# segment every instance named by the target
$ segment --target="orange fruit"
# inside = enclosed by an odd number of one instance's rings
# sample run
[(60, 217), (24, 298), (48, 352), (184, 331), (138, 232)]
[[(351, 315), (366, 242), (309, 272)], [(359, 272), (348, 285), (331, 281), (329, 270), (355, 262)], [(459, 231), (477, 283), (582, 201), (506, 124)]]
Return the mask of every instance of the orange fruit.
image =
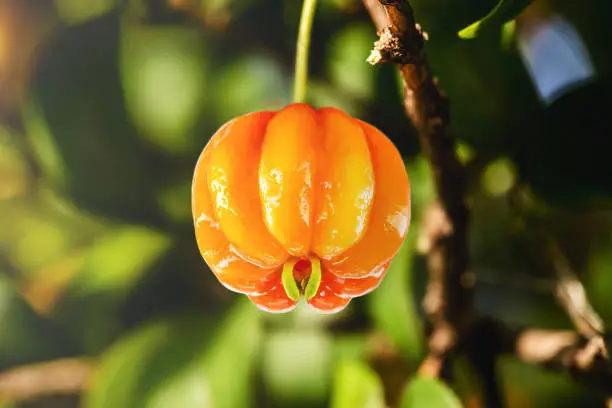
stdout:
[(197, 243), (202, 256), (219, 281), (230, 290), (247, 295), (255, 305), (269, 312), (287, 312), (295, 307), (300, 297), (305, 297), (310, 306), (322, 312), (336, 312), (346, 307), (351, 298), (364, 295), (377, 287), (406, 236), (410, 221), (410, 185), (402, 158), (392, 142), (379, 130), (334, 108), (315, 109), (309, 105), (296, 103), (276, 112), (257, 112), (238, 117), (221, 126), (204, 149), (195, 168), (192, 189), (192, 209)]

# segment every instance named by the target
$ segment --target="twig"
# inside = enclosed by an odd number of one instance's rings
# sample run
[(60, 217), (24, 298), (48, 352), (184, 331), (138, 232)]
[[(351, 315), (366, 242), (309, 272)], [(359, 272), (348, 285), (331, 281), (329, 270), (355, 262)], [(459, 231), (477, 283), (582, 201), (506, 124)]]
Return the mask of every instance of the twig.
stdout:
[[(428, 342), (429, 354), (419, 372), (424, 375), (443, 376), (451, 371), (447, 369), (448, 356), (461, 345), (465, 346), (475, 319), (473, 304), (474, 276), (468, 269), (467, 228), (469, 215), (465, 200), (467, 189), (466, 170), (457, 157), (454, 141), (448, 134), (450, 119), (448, 100), (439, 88), (436, 79), (431, 71), (424, 48), (427, 36), (415, 21), (413, 10), (408, 0), (378, 0), (378, 4), (370, 0), (363, 0), (379, 32), (379, 38), (367, 61), (373, 65), (385, 62), (395, 63), (399, 68), (404, 85), (404, 106), (407, 114), (418, 133), (422, 150), (430, 164), (438, 198), (427, 210), (419, 239), (419, 248), (427, 257), (429, 280), (423, 305), (432, 327)], [(502, 407), (502, 398), (495, 373), (497, 349), (494, 345), (484, 354), (481, 349), (463, 348), (480, 375), (485, 402), (490, 408)], [(386, 18), (382, 18), (381, 5)]]
[(386, 11), (379, 1), (380, 0), (363, 0), (363, 3), (367, 10), (375, 26), (380, 31), (387, 26), (388, 22)]
[[(578, 277), (554, 236), (544, 227), (535, 222), (533, 227), (536, 231), (536, 240), (543, 243), (542, 248), (549, 266), (551, 267), (555, 275), (555, 294), (559, 304), (567, 314), (578, 333), (587, 342), (579, 356), (583, 365), (589, 365), (594, 358), (610, 359), (605, 339), (605, 330), (604, 323), (589, 301), (584, 286)], [(523, 215), (525, 204), (518, 189), (511, 196), (511, 205), (520, 218), (527, 218)]]
[(428, 355), (421, 364), (418, 370), (418, 375), (422, 377), (440, 377), (442, 371), (443, 365), (443, 361), (437, 356), (432, 355)]
[[(560, 303), (572, 321), (577, 330), (588, 342), (576, 357), (577, 363), (582, 367), (589, 367), (599, 358), (609, 360), (609, 355), (604, 337), (604, 322), (591, 305), (587, 297), (585, 289), (573, 270), (565, 256), (554, 239), (550, 237), (548, 241), (548, 248), (558, 279), (556, 295)], [(612, 391), (607, 393), (612, 396)]]
[(23, 402), (37, 399), (45, 396), (78, 394), (86, 387), (93, 369), (93, 364), (87, 360), (79, 359), (62, 359), (50, 362), (40, 363), (18, 367), (4, 372), (0, 372), (0, 402)]
[(569, 374), (576, 381), (592, 388), (598, 389), (609, 395), (612, 395), (612, 367), (606, 359), (599, 355), (592, 352), (589, 340), (572, 331), (557, 331), (530, 329), (511, 330), (506, 329), (503, 335), (504, 341), (502, 347), (503, 353), (512, 353), (522, 361), (527, 363), (540, 365), (548, 369)]
[[(424, 306), (433, 326), (433, 333), (430, 337), (430, 349), (433, 354), (445, 355), (456, 346), (457, 334), (471, 318), (472, 279), (466, 279), (468, 268), (468, 254), (466, 246), (466, 231), (468, 213), (465, 201), (465, 172), (455, 153), (454, 143), (447, 133), (450, 120), (447, 98), (442, 94), (431, 71), (424, 50), (425, 35), (415, 22), (412, 8), (407, 1), (393, 0), (379, 0), (377, 5), (371, 1), (364, 1), (378, 28), (380, 37), (367, 61), (374, 65), (384, 62), (397, 63), (404, 83), (405, 95), (404, 101), (406, 112), (418, 132), (423, 152), (430, 162), (439, 199), (430, 210), (430, 220), (425, 222), (423, 240), (427, 242), (427, 255), (430, 274), (429, 284)], [(381, 6), (387, 18), (381, 17)]]
[(587, 338), (603, 337), (604, 329), (603, 321), (599, 316), (590, 303), (587, 297), (585, 289), (556, 241), (551, 235), (545, 234), (547, 252), (551, 260), (557, 276), (556, 294), (560, 304), (565, 310), (579, 333)]
[(432, 325), (429, 341), (430, 353), (420, 369), (423, 374), (440, 376), (444, 371), (443, 363), (450, 353), (459, 348), (464, 351), (480, 374), (486, 406), (497, 407), (502, 405), (502, 397), (496, 380), (495, 365), (497, 357), (502, 353), (512, 353), (523, 361), (570, 373), (576, 380), (609, 392), (612, 385), (610, 363), (604, 358), (606, 354), (603, 338), (603, 325), (587, 300), (582, 286), (557, 250), (555, 254), (558, 297), (577, 328), (578, 332), (541, 331), (532, 329), (510, 330), (502, 322), (486, 318), (476, 318), (472, 305), (472, 288), (474, 279), (468, 274), (468, 254), (466, 244), (466, 230), (469, 214), (464, 200), (466, 193), (466, 173), (456, 156), (453, 142), (447, 132), (449, 122), (448, 101), (439, 89), (429, 67), (424, 50), (425, 35), (415, 22), (412, 8), (407, 0), (364, 0), (380, 35), (368, 60), (373, 65), (384, 62), (391, 62), (398, 65), (404, 83), (405, 93), (404, 103), (406, 112), (418, 132), (423, 152), (428, 159), (432, 169), (438, 198), (427, 211), (419, 240), (419, 249), (428, 257), (429, 281), (424, 306)]
[[(603, 392), (607, 394), (612, 394), (612, 365), (601, 356), (597, 355), (593, 358), (583, 358), (590, 353), (588, 340), (575, 331), (571, 330), (546, 330), (522, 327), (512, 327), (498, 320), (489, 318), (481, 318), (474, 324), (464, 341), (464, 347), (468, 350), (472, 348), (485, 355), (492, 349), (496, 355), (511, 355), (526, 364), (535, 365), (550, 371), (566, 375), (583, 385)], [(439, 376), (441, 368), (441, 360), (431, 355), (426, 357), (419, 369), (419, 374), (426, 377)], [(391, 366), (390, 359), (396, 359), (398, 363), (405, 364), (400, 352), (390, 353), (387, 348), (373, 347), (368, 350), (378, 359), (385, 358)]]

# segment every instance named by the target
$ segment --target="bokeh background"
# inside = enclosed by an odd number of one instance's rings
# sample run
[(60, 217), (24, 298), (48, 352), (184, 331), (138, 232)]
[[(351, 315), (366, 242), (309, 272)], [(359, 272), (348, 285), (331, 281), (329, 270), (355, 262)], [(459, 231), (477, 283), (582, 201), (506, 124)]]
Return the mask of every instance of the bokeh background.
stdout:
[[(420, 303), (426, 278), (425, 261), (416, 249), (422, 213), (434, 196), (428, 169), (402, 108), (402, 86), (393, 66), (370, 67), (365, 61), (377, 33), (359, 0), (320, 0), (314, 27), (309, 99), (312, 104), (336, 106), (381, 128), (394, 141), (405, 158), (412, 185), (414, 219), (407, 239), (381, 286), (337, 315), (318, 315), (303, 307), (287, 315), (266, 315), (218, 284), (197, 252), (190, 213), (190, 183), (197, 156), (215, 130), (228, 119), (251, 111), (282, 107), (290, 101), (293, 63), (301, 1), (271, 0), (0, 0), (0, 407), (177, 408), (319, 407), (356, 408), (398, 404), (424, 353), (423, 321)], [(460, 40), (455, 33), (490, 10), (494, 0), (412, 0), (419, 21), (430, 36), (427, 47), (433, 68), (452, 103), (453, 134), (459, 141), (458, 152), (470, 170), (470, 206), (473, 211), (469, 245), (477, 278), (477, 308), (508, 322), (546, 328), (572, 328), (568, 319), (554, 301), (551, 274), (533, 230), (545, 226), (556, 236), (604, 320), (612, 322), (612, 215), (607, 201), (612, 175), (603, 142), (612, 135), (590, 130), (595, 119), (584, 112), (605, 115), (606, 82), (611, 72), (612, 4), (605, 0), (551, 2), (578, 28), (593, 57), (601, 79), (596, 89), (569, 98), (562, 110), (542, 107), (511, 41), (501, 32), (471, 41)], [(559, 376), (505, 357), (498, 366), (509, 407), (601, 407), (602, 396)], [(16, 367), (67, 358), (82, 362), (88, 378), (81, 391), (15, 402), (1, 376)], [(481, 407), (473, 374), (460, 359), (456, 365), (456, 391), (467, 407)], [(581, 150), (559, 142), (561, 131), (580, 140)], [(435, 406), (424, 391), (412, 399), (424, 407)]]

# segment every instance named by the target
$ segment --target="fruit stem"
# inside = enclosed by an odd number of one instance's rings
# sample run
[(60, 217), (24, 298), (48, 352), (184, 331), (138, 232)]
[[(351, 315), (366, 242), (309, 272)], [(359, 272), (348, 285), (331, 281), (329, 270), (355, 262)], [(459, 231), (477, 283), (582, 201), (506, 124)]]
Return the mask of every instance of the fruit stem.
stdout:
[(293, 259), (288, 261), (283, 265), (282, 276), (282, 284), (287, 295), (291, 300), (297, 301), (300, 296), (300, 289), (297, 284), (294, 277), (293, 271), (296, 264), (297, 260)]
[(293, 97), (293, 101), (297, 103), (303, 103), (306, 99), (306, 93), (308, 78), (308, 68), (309, 52), (312, 28), (317, 0), (304, 0), (301, 14), (297, 44), (295, 67)]
[(310, 257), (311, 268), (311, 272), (305, 289), (304, 294), (307, 300), (309, 300), (317, 294), (321, 281), (322, 277), (321, 265), (319, 259), (315, 257)]

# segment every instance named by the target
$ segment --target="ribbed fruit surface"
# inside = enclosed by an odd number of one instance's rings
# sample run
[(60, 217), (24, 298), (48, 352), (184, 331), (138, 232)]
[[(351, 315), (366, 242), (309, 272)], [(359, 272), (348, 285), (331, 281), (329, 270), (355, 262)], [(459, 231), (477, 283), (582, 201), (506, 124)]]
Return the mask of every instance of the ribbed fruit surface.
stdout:
[(202, 256), (220, 282), (232, 291), (246, 294), (258, 307), (271, 312), (285, 312), (294, 308), (297, 302), (283, 286), (281, 275), (284, 263), (291, 262), (296, 285), (302, 290), (309, 279), (313, 260), (320, 264), (321, 280), (314, 295), (307, 299), (309, 305), (322, 312), (336, 312), (346, 307), (352, 297), (361, 296), (371, 291), (380, 283), (406, 235), (410, 221), (410, 186), (403, 161), (393, 143), (377, 129), (334, 108), (315, 109), (307, 104), (292, 104), (277, 112), (257, 112), (235, 118), (221, 127), (207, 144), (196, 165), (192, 189), (192, 208), (197, 242)]

